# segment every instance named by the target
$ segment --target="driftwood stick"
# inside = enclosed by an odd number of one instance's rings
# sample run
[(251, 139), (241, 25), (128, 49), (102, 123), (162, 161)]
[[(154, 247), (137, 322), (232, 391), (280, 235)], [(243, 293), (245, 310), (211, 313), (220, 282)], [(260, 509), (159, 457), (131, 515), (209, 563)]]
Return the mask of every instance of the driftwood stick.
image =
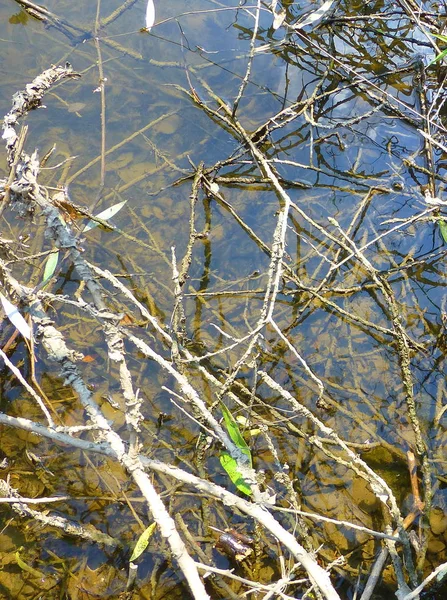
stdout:
[[(219, 499), (228, 507), (233, 507), (254, 518), (288, 548), (288, 549), (306, 570), (312, 582), (321, 592), (327, 600), (340, 600), (340, 597), (333, 587), (328, 574), (304, 548), (300, 545), (295, 536), (284, 529), (272, 515), (267, 508), (259, 504), (252, 503), (228, 491), (224, 488), (209, 481), (203, 480), (183, 470), (154, 459), (140, 456), (139, 460), (145, 469), (155, 470), (193, 487), (197, 490)], [(86, 451), (105, 455), (116, 460), (120, 460), (119, 448), (114, 447), (108, 442), (98, 443), (85, 441), (78, 438), (72, 438), (66, 434), (55, 431), (26, 419), (13, 417), (0, 413), (0, 422), (29, 431), (56, 441), (81, 448)], [(143, 473), (138, 472), (138, 480), (143, 477)]]

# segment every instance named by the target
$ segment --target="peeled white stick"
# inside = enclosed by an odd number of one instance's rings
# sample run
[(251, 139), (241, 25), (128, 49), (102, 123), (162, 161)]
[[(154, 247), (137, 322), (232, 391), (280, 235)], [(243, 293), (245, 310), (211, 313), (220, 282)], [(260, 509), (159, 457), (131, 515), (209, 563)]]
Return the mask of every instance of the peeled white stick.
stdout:
[(23, 336), (29, 340), (31, 339), (31, 329), (30, 327), (18, 310), (7, 298), (0, 293), (0, 301), (3, 308), (7, 317), (10, 321), (18, 330)]

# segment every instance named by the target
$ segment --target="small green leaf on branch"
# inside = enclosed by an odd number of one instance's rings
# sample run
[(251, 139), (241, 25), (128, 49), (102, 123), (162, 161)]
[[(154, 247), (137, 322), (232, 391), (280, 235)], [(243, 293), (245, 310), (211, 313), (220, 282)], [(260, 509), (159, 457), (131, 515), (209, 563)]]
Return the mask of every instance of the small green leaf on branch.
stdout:
[[(228, 433), (231, 439), (237, 447), (246, 457), (247, 466), (252, 467), (252, 459), (251, 452), (241, 433), (237, 423), (228, 409), (222, 402), (221, 404), (221, 408)], [(252, 493), (250, 485), (244, 479), (239, 469), (237, 461), (227, 452), (223, 452), (220, 457), (220, 461), (222, 466), (227, 473), (231, 480), (238, 490), (247, 495), (251, 495)]]
[(237, 488), (238, 490), (247, 495), (250, 496), (252, 495), (252, 491), (250, 485), (246, 483), (246, 482), (238, 469), (238, 465), (235, 459), (230, 456), (226, 451), (220, 455), (219, 459), (222, 466), (230, 478), (232, 482)]
[(47, 282), (53, 275), (56, 269), (58, 263), (59, 257), (59, 250), (50, 253), (46, 262), (43, 277), (43, 283)]
[(446, 242), (447, 244), (447, 222), (443, 220), (438, 220), (438, 223), (441, 235), (445, 243)]
[[(104, 221), (107, 221), (119, 212), (127, 202), (127, 199), (114, 205), (110, 207), (99, 213), (96, 217)], [(98, 226), (98, 222), (91, 221), (84, 227), (84, 233)]]

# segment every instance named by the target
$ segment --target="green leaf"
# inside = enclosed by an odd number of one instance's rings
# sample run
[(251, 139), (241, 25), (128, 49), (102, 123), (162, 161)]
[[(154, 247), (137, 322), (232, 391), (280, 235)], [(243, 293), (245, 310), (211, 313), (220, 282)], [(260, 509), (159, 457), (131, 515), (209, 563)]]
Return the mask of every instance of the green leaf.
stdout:
[(446, 242), (447, 244), (447, 222), (443, 220), (438, 220), (438, 223), (441, 235), (445, 243)]
[(438, 34), (431, 34), (435, 37), (447, 43), (447, 36)]
[(226, 451), (220, 455), (219, 459), (222, 466), (227, 473), (231, 480), (238, 490), (250, 497), (252, 493), (250, 485), (246, 483), (246, 482), (238, 470), (238, 466), (236, 460), (230, 456)]
[(145, 530), (140, 536), (135, 546), (130, 559), (130, 562), (137, 560), (140, 555), (144, 552), (147, 547), (156, 527), (156, 523), (152, 523), (154, 524), (149, 525)]
[(237, 423), (228, 409), (222, 402), (221, 404), (221, 408), (228, 433), (230, 437), (234, 443), (247, 457), (250, 467), (252, 466), (252, 461), (251, 452), (241, 433)]
[(29, 573), (36, 578), (41, 579), (45, 579), (45, 574), (37, 570), (30, 566), (21, 558), (20, 553), (23, 549), (23, 547), (20, 547), (15, 553), (15, 558), (18, 566), (24, 571)]
[(447, 49), (446, 49), (443, 51), (438, 55), (430, 62), (428, 66), (430, 66), (443, 59), (447, 54)]
[(56, 269), (58, 263), (59, 257), (59, 249), (55, 252), (51, 252), (47, 259), (43, 276), (43, 283), (50, 279), (53, 275)]
[[(110, 207), (101, 212), (95, 216), (100, 219), (107, 221), (120, 211), (127, 202), (127, 199)], [(98, 226), (98, 222), (91, 221), (84, 227), (84, 233)]]
[[(247, 462), (250, 467), (252, 466), (252, 459), (251, 452), (241, 433), (237, 423), (228, 409), (223, 403), (220, 403), (226, 427), (229, 435), (234, 443), (242, 452), (247, 458)], [(245, 481), (238, 468), (237, 461), (226, 452), (221, 454), (220, 459), (221, 464), (227, 473), (231, 480), (238, 490), (247, 495), (251, 495), (252, 493), (250, 485)]]
[[(447, 54), (447, 49), (446, 49), (440, 53), (430, 62), (428, 66), (430, 66), (435, 63), (441, 61)], [(431, 34), (435, 37), (446, 43), (447, 43), (447, 36), (443, 35), (435, 34)]]

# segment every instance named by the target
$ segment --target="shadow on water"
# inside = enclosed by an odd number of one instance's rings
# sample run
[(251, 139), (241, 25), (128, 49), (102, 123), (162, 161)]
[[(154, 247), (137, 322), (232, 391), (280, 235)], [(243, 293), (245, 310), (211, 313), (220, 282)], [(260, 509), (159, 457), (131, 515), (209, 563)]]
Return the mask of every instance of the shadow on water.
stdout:
[[(41, 13), (11, 1), (0, 6), (1, 113), (11, 111), (11, 97), (49, 67), (69, 62), (82, 77), (54, 84), (43, 99), (46, 107), (27, 114), (26, 153), (39, 148), (39, 183), (77, 237), (76, 245), (100, 285), (104, 306), (98, 311), (89, 285), (77, 269), (68, 247), (61, 248), (50, 280), (43, 284), (43, 272), (58, 238), (49, 231), (46, 213), (13, 198), (3, 207), (0, 249), (2, 290), (16, 304), (21, 296), (11, 277), (38, 294), (48, 316), (66, 340), (93, 402), (123, 442), (136, 443), (129, 417), (132, 403), (124, 391), (125, 360), (142, 416), (137, 450), (142, 456), (177, 467), (244, 497), (221, 465), (222, 439), (170, 370), (131, 340), (137, 336), (188, 381), (218, 421), (231, 432), (218, 401), (224, 402), (239, 425), (262, 490), (275, 499), (269, 511), (330, 574), (340, 599), (360, 598), (384, 543), (369, 530), (390, 534), (398, 527), (401, 538), (377, 579), (373, 598), (390, 598), (417, 585), (447, 559), (445, 372), (445, 205), (444, 66), (430, 63), (443, 44), (429, 33), (443, 33), (438, 5), (410, 3), (334, 3), (317, 18), (318, 3), (277, 2), (275, 20), (269, 5), (204, 0), (156, 3), (156, 27), (144, 32), (144, 2), (48, 2)], [(21, 496), (34, 499), (63, 496), (57, 503), (3, 505), (0, 511), (0, 598), (194, 598), (164, 536), (157, 529), (140, 559), (135, 582), (129, 574), (129, 558), (139, 536), (153, 520), (141, 490), (120, 462), (9, 425), (0, 423), (1, 478)], [(261, 597), (302, 598), (310, 583), (294, 554), (241, 509), (163, 471), (151, 470), (149, 476), (195, 561), (224, 571), (204, 579), (211, 598), (240, 598), (250, 589)], [(56, 427), (92, 426), (71, 435), (98, 442), (97, 425), (72, 381), (38, 336), (31, 350), (5, 317), (0, 330), (0, 347), (46, 404)], [(0, 379), (0, 413), (46, 425), (36, 400), (3, 362)], [(221, 546), (219, 529), (252, 536), (245, 558)], [(126, 334), (118, 361), (100, 315), (114, 314), (113, 325)], [(423, 597), (443, 599), (446, 588), (434, 581)], [(92, 214), (104, 218), (100, 226), (83, 231)], [(1, 157), (2, 178), (7, 181), (10, 171), (6, 154)], [(102, 211), (125, 201), (112, 218)], [(39, 518), (43, 514), (61, 518), (65, 525)], [(310, 519), (300, 511), (324, 517)]]

